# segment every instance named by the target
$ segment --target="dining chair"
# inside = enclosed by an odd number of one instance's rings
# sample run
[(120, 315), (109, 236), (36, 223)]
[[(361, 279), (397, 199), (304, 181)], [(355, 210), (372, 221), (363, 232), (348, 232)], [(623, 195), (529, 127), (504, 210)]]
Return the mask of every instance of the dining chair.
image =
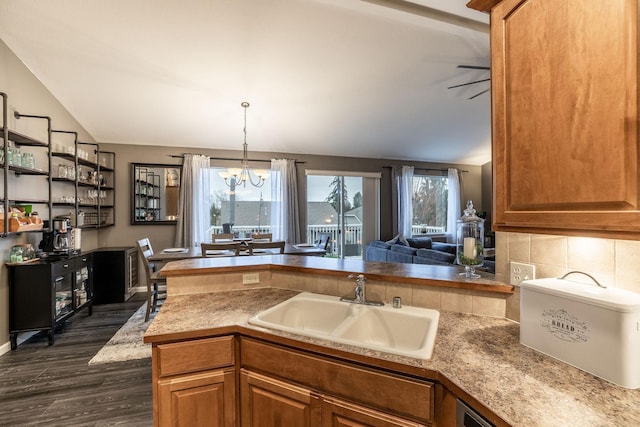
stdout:
[(242, 242), (220, 242), (218, 243), (201, 243), (201, 247), (202, 257), (223, 256), (239, 256), (242, 245)]
[(251, 237), (253, 241), (264, 242), (271, 242), (272, 240), (272, 233), (252, 233)]
[(212, 242), (215, 243), (218, 241), (224, 241), (233, 240), (235, 234), (231, 233), (215, 233), (213, 234), (212, 235)]
[[(285, 241), (248, 241), (249, 252), (250, 256), (254, 254), (255, 250), (274, 249), (279, 249), (279, 253), (282, 254), (284, 253), (285, 245)], [(271, 251), (267, 251), (270, 253), (275, 253)]]
[(158, 301), (166, 298), (166, 278), (160, 276), (159, 271), (155, 263), (150, 262), (149, 259), (154, 253), (149, 238), (144, 238), (137, 241), (137, 247), (142, 259), (145, 271), (147, 292), (147, 305), (145, 317), (145, 323), (149, 320), (150, 314), (154, 312), (158, 307)]
[(315, 246), (318, 248), (324, 249), (325, 251), (328, 250), (329, 245), (331, 238), (331, 233), (319, 233), (318, 238), (315, 243)]

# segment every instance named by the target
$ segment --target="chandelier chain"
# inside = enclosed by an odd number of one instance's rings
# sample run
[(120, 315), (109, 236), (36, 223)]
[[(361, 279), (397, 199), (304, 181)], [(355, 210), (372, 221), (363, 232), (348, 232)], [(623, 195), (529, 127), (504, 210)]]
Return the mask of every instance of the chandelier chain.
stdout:
[[(251, 105), (245, 101), (240, 104), (244, 109), (244, 123), (243, 132), (244, 136), (243, 145), (243, 157), (241, 163), (241, 168), (239, 172), (232, 172), (230, 168), (227, 173), (229, 176), (224, 176), (224, 183), (232, 189), (239, 185), (246, 186), (247, 181), (252, 185), (259, 188), (263, 186), (267, 177), (267, 174), (261, 174), (256, 172), (252, 172), (249, 167), (248, 162), (247, 125), (246, 127), (247, 119), (247, 108)], [(253, 176), (255, 173), (257, 180), (254, 182)]]

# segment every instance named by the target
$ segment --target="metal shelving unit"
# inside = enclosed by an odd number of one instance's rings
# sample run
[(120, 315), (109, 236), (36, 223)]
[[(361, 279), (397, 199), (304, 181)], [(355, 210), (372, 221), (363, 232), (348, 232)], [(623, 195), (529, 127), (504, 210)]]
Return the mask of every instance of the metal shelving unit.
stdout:
[[(0, 92), (2, 99), (2, 131), (3, 145), (0, 150), (0, 164), (2, 183), (1, 187), (0, 201), (4, 214), (0, 222), (0, 237), (6, 237), (17, 233), (42, 230), (28, 230), (10, 231), (9, 219), (11, 205), (46, 205), (46, 215), (41, 215), (43, 219), (50, 220), (58, 214), (71, 214), (73, 225), (79, 224), (78, 214), (82, 208), (91, 210), (96, 219), (94, 223), (81, 225), (80, 228), (101, 228), (115, 225), (115, 152), (100, 151), (99, 144), (79, 142), (77, 132), (72, 131), (52, 129), (51, 118), (46, 116), (13, 113), (16, 119), (29, 118), (47, 120), (47, 142), (41, 141), (8, 128), (8, 94)], [(8, 162), (11, 145), (33, 149), (46, 149), (46, 169), (35, 162), (33, 167)], [(25, 196), (26, 192), (35, 187), (26, 183), (19, 196), (15, 180), (22, 176), (41, 176), (47, 179), (47, 193), (38, 198)], [(52, 143), (52, 134), (73, 135), (73, 142), (68, 152)], [(61, 176), (58, 169), (54, 174), (54, 159), (72, 167), (73, 176)], [(68, 200), (53, 192), (54, 186), (58, 191), (66, 185), (70, 188)], [(84, 202), (83, 192), (90, 189), (95, 197), (95, 203)], [(86, 170), (92, 173), (96, 180), (93, 183), (78, 173)], [(36, 189), (43, 188), (35, 184)], [(89, 151), (83, 149), (91, 146)]]
[(134, 200), (135, 216), (135, 221), (156, 221), (160, 219), (161, 193), (161, 176), (146, 168), (136, 168)]
[[(18, 205), (41, 205), (46, 206), (47, 212), (46, 217), (51, 218), (51, 179), (50, 175), (51, 165), (50, 147), (51, 137), (51, 118), (47, 116), (33, 115), (14, 113), (15, 119), (26, 118), (42, 119), (47, 121), (47, 141), (44, 142), (12, 130), (8, 129), (8, 94), (0, 92), (2, 99), (2, 133), (3, 143), (0, 162), (0, 168), (2, 169), (3, 189), (0, 199), (3, 208), (2, 229), (0, 233), (0, 238), (24, 232), (40, 232), (43, 228), (35, 229), (31, 227), (20, 228), (10, 232), (11, 227), (9, 223), (10, 211), (11, 206)], [(48, 198), (30, 198), (10, 192), (9, 181), (17, 179), (22, 176), (40, 176), (47, 179), (48, 193)], [(12, 165), (13, 161), (9, 161), (10, 153), (10, 144), (14, 145), (16, 149), (23, 147), (27, 147), (35, 149), (46, 149), (47, 168), (37, 168), (34, 153), (30, 151), (25, 152), (31, 160), (31, 164), (27, 165), (21, 163)], [(16, 187), (12, 185), (12, 190)]]

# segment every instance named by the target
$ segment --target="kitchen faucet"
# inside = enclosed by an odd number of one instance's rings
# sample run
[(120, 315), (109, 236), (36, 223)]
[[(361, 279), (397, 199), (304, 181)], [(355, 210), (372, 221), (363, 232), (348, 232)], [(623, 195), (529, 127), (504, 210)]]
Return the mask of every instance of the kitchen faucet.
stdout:
[(385, 304), (381, 301), (368, 301), (366, 298), (366, 277), (362, 274), (351, 274), (347, 277), (350, 279), (356, 278), (356, 285), (353, 298), (343, 297), (339, 300), (346, 302), (358, 304), (378, 306), (382, 306)]

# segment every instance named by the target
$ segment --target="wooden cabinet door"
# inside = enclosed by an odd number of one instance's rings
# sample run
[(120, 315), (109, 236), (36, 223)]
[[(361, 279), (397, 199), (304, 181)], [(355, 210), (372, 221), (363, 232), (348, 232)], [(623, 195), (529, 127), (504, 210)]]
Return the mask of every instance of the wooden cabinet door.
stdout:
[(324, 396), (322, 403), (322, 427), (416, 427), (427, 425), (410, 421), (362, 406), (330, 397)]
[(157, 422), (159, 426), (185, 427), (212, 426), (226, 427), (236, 425), (235, 408), (235, 375), (233, 369), (206, 372), (175, 377), (158, 381), (158, 418)]
[(615, 237), (640, 236), (640, 207), (638, 158), (638, 85), (637, 0), (592, 0), (570, 1), (546, 0), (504, 0), (493, 7), (491, 16), (492, 128), (493, 136), (494, 226), (495, 230), (545, 232)]
[(242, 370), (240, 382), (241, 398), (241, 426), (246, 427), (272, 427), (276, 426), (289, 427), (316, 427), (320, 425), (320, 408), (319, 397), (307, 389), (303, 388), (252, 372)]

